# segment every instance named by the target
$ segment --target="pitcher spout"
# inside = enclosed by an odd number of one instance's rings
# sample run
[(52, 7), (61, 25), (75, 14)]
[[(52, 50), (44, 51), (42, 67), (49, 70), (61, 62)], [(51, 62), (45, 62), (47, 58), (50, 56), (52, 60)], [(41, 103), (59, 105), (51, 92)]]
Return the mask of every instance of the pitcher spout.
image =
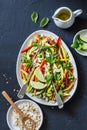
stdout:
[(59, 21), (58, 17), (57, 19), (55, 15), (54, 16), (53, 14), (52, 19), (55, 20)]

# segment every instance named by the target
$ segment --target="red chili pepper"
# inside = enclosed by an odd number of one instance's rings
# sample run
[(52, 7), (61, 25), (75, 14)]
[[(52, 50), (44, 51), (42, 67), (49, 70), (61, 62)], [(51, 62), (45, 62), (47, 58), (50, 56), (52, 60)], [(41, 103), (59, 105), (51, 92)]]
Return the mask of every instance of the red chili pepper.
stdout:
[(45, 68), (43, 67), (44, 68), (40, 68), (40, 69), (42, 73), (43, 74), (44, 74)]
[(54, 41), (55, 40), (50, 40), (50, 45), (53, 45)]
[(45, 60), (43, 61), (42, 62), (40, 66), (41, 69), (47, 62)]
[(59, 48), (61, 44), (61, 37), (58, 37), (57, 42), (57, 47)]
[(32, 45), (30, 45), (30, 46), (22, 50), (21, 53), (23, 53), (31, 49), (32, 47)]
[(45, 69), (44, 66), (47, 62), (45, 60), (41, 62), (43, 63), (40, 64), (40, 69), (43, 74), (44, 74)]
[(35, 75), (34, 77), (34, 81), (38, 81), (37, 77)]

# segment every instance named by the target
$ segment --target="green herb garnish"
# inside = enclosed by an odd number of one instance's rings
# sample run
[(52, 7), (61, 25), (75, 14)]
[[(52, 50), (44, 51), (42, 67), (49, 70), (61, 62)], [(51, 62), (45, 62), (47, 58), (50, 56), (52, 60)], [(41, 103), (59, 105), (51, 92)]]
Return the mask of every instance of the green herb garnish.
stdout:
[(27, 57), (21, 57), (21, 63), (26, 63), (26, 64), (28, 68), (32, 67), (33, 64), (31, 59), (27, 59)]
[(75, 41), (71, 46), (73, 48), (79, 50), (82, 48), (82, 41), (80, 40), (79, 35), (78, 35)]
[(38, 18), (38, 13), (37, 12), (33, 12), (31, 15), (31, 19), (35, 24), (37, 22)]
[(46, 60), (51, 64), (52, 64), (56, 63), (57, 59), (56, 58), (57, 55), (53, 53), (52, 54), (51, 53), (49, 57), (46, 57)]
[(63, 91), (61, 90), (59, 90), (58, 93), (61, 97), (63, 99), (64, 98), (63, 93)]
[(40, 23), (40, 27), (44, 27), (48, 24), (49, 20), (49, 18), (46, 17), (42, 18), (42, 19)]
[(53, 75), (51, 73), (50, 75), (46, 77), (46, 81), (48, 82), (52, 81), (53, 77)]
[(42, 46), (42, 44), (38, 44), (34, 42), (32, 42), (32, 46), (34, 47), (41, 48)]

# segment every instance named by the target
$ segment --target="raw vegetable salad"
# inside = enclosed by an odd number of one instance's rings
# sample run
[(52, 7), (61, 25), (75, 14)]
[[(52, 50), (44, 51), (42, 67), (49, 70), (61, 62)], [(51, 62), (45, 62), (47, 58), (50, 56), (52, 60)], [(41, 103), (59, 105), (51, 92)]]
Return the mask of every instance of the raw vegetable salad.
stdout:
[[(72, 63), (70, 61), (68, 53), (63, 46), (60, 37), (57, 38), (59, 39), (55, 39), (51, 36), (48, 36), (36, 33), (35, 36), (35, 38), (29, 41), (29, 45), (21, 51), (21, 67), (20, 69), (21, 73), (21, 77), (24, 83), (26, 83), (26, 82), (29, 77), (30, 73), (31, 73), (34, 66), (35, 66), (35, 69), (31, 77), (30, 78), (30, 82), (28, 83), (27, 90), (28, 93), (32, 94), (32, 96), (36, 96), (47, 101), (55, 101), (55, 94), (56, 96), (54, 89), (52, 85), (52, 83), (54, 83), (57, 91), (63, 100), (68, 97), (70, 96), (70, 91), (73, 89), (76, 79), (74, 76), (74, 71)], [(41, 49), (42, 47), (42, 52), (41, 50), (38, 54), (38, 50)], [(35, 56), (36, 54), (36, 58), (34, 58)]]

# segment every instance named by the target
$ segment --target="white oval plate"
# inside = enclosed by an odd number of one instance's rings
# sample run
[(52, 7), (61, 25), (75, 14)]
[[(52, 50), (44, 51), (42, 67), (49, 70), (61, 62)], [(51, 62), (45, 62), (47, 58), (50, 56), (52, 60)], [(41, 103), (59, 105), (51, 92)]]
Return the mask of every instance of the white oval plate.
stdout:
[[(11, 130), (19, 130), (18, 127), (17, 128), (14, 124), (14, 122), (13, 109), (11, 105), (7, 112), (6, 118), (7, 122), (8, 125)], [(14, 103), (17, 105), (17, 106), (23, 103), (27, 104), (25, 103), (29, 102), (27, 103), (32, 103), (39, 111), (40, 112), (41, 120), (37, 129), (38, 130), (39, 130), (43, 122), (43, 114), (41, 108), (40, 109), (39, 105), (32, 101), (31, 100), (23, 99), (24, 100), (19, 100)]]
[[(75, 34), (74, 38), (73, 39), (73, 44), (75, 40), (77, 36), (78, 35), (83, 33), (87, 33), (87, 29), (82, 29), (84, 30), (81, 30)], [(87, 56), (87, 51), (79, 50), (75, 49), (77, 53), (78, 53), (83, 56)]]
[[(19, 69), (21, 65), (20, 58), (20, 54), (21, 50), (24, 50), (22, 49), (27, 47), (27, 44), (29, 44), (28, 40), (29, 42), (29, 40), (34, 38), (35, 36), (35, 32), (39, 33), (37, 34), (42, 34), (47, 36), (51, 36), (57, 39), (59, 37), (53, 33), (49, 31), (43, 30), (39, 30), (32, 33), (32, 34), (28, 36), (28, 37), (24, 42), (19, 52), (17, 60), (16, 69), (17, 79), (20, 86), (21, 88), (23, 86), (23, 82), (21, 78), (21, 74), (20, 69)], [(70, 59), (70, 61), (73, 65), (74, 71), (74, 75), (76, 79), (77, 79), (73, 88), (70, 93), (70, 96), (64, 100), (64, 103), (68, 101), (73, 95), (75, 92), (77, 87), (78, 77), (76, 64), (72, 54), (71, 53), (69, 49), (66, 44), (65, 44), (63, 40), (62, 41), (61, 40), (62, 44), (67, 51), (69, 55)], [(36, 97), (31, 95), (32, 94), (26, 93), (27, 96), (33, 100), (41, 104), (51, 106), (57, 106), (57, 105), (56, 101), (55, 103), (51, 101), (48, 102), (42, 99), (40, 99)]]

